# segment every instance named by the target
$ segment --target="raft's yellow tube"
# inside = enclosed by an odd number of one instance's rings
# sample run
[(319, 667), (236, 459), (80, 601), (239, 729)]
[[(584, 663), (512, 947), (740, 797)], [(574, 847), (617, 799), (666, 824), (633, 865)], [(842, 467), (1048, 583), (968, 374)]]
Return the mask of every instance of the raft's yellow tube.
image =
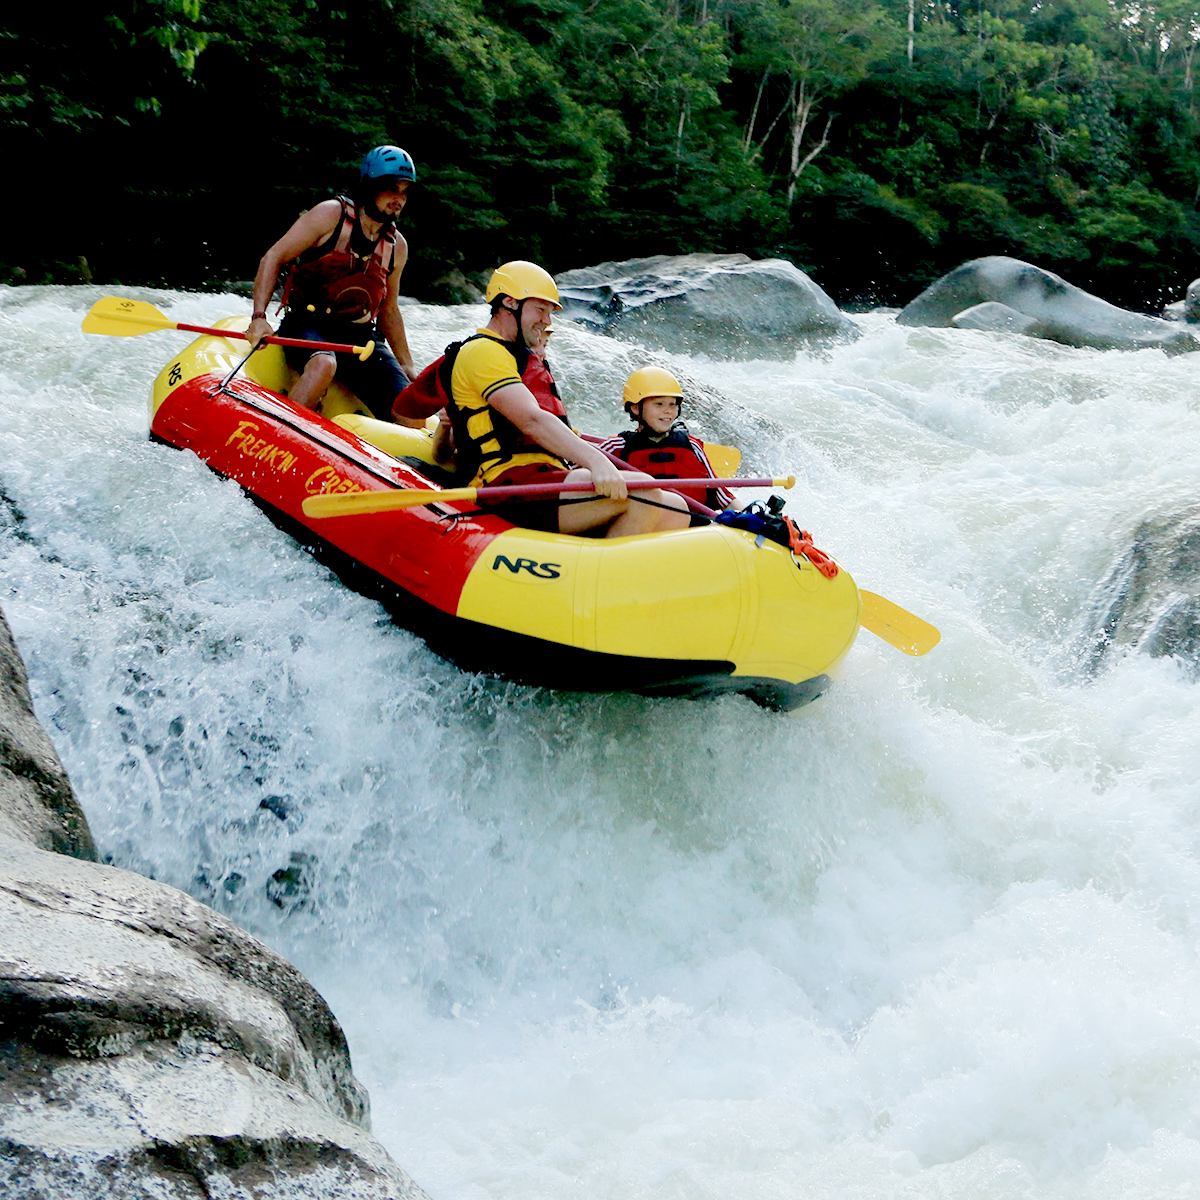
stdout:
[(614, 539), (591, 539), (519, 529), (508, 530), (495, 539), (469, 572), (456, 615), (484, 624), (601, 653), (660, 659), (723, 661), (734, 663), (734, 674), (799, 682), (830, 671), (849, 649), (858, 630), (859, 598), (853, 579), (843, 570), (830, 581), (805, 560), (795, 563), (785, 549), (769, 541), (758, 547), (754, 534), (725, 527), (713, 527)]

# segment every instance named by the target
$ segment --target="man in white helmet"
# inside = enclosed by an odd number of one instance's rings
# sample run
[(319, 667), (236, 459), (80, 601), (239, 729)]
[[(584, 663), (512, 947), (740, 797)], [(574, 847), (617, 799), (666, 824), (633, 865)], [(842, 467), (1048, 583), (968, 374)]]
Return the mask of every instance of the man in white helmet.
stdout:
[(461, 471), (470, 474), (473, 486), (587, 480), (593, 482), (598, 498), (587, 500), (569, 492), (551, 500), (511, 502), (496, 506), (508, 520), (524, 527), (576, 534), (603, 527), (607, 538), (688, 527), (691, 518), (682, 496), (655, 489), (636, 493), (650, 503), (631, 499), (625, 482), (647, 475), (621, 472), (598, 448), (582, 440), (571, 429), (554, 381), (544, 359), (554, 311), (562, 308), (552, 276), (535, 264), (517, 259), (495, 270), (485, 293), (492, 310), (490, 321), (462, 344), (453, 358), (448, 409)]

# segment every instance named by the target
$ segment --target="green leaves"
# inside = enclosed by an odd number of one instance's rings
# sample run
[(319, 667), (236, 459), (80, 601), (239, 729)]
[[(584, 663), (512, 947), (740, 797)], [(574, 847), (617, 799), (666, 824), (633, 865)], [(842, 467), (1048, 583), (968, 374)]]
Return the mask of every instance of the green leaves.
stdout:
[(869, 2), (846, 4), (831, 0), (760, 0), (748, 9), (738, 65), (762, 77), (745, 133), (745, 142), (756, 158), (767, 151), (773, 140), (782, 146), (781, 165), (789, 204), (795, 197), (798, 180), (805, 169), (828, 147), (834, 112), (829, 105), (867, 79), (873, 67), (899, 48), (901, 37), (899, 22), (880, 5)]
[[(979, 253), (1011, 253), (1060, 271), (1113, 297), (1161, 288), (1200, 252), (1200, 129), (1194, 75), (1200, 8), (1188, 0), (1038, 0), (915, 0), (910, 58), (907, 0), (445, 0), (373, 0), (330, 8), (304, 0), (113, 0), (58, 24), (18, 4), (0, 34), (0, 117), (14, 161), (37, 177), (78, 169), (95, 185), (93, 219), (69, 224), (66, 246), (12, 246), (32, 278), (51, 277), (84, 254), (98, 278), (194, 284), (244, 277), (299, 210), (351, 183), (359, 157), (370, 144), (394, 140), (414, 153), (422, 183), (402, 218), (412, 249), (404, 290), (430, 294), (450, 266), (477, 275), (508, 256), (543, 259), (553, 270), (608, 258), (691, 250), (790, 253), (837, 295), (906, 301), (916, 286)], [(240, 135), (212, 136), (215, 118), (237, 119)], [(15, 197), (6, 214), (10, 227), (22, 219)]]

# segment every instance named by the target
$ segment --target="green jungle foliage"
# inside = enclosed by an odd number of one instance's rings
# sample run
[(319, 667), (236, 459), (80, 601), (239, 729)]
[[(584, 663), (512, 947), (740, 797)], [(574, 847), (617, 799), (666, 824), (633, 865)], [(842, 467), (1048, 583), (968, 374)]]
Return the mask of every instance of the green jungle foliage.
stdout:
[(413, 253), (401, 290), (431, 299), (452, 297), (458, 272), (472, 279), (508, 257), (535, 258), (553, 271), (613, 259), (697, 250), (786, 256), (811, 273), (840, 302), (901, 303), (964, 259), (997, 252), (1029, 260), (1122, 304), (1155, 309), (1198, 274), (1200, 170), (1195, 80), (1200, 10), (1186, 0), (1041, 0), (635, 0), (364, 0), (340, 9), (309, 0), (116, 0), (47, 19), (31, 5), (10, 6), (0, 33), (0, 126), (11, 167), (0, 281), (152, 283), (205, 288), (253, 276), (259, 256), (306, 206), (349, 185), (363, 151), (380, 141), (401, 144), (415, 156), (422, 182), (400, 222)]

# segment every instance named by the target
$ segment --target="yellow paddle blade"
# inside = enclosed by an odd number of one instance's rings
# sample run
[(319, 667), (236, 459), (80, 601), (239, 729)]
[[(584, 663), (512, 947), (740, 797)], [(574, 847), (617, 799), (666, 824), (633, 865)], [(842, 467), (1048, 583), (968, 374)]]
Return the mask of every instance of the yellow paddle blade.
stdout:
[(120, 336), (134, 336), (154, 330), (176, 327), (176, 323), (171, 321), (153, 305), (140, 301), (110, 296), (102, 298), (95, 303), (83, 320), (82, 331), (91, 333)]
[(477, 497), (477, 488), (466, 487), (456, 489), (434, 490), (411, 489), (382, 492), (321, 494), (303, 500), (302, 509), (305, 515), (315, 518), (370, 514), (397, 510), (445, 501), (474, 501)]
[(715, 474), (721, 478), (731, 478), (735, 476), (741, 461), (741, 452), (733, 447), (712, 443), (704, 443), (705, 453)]
[(940, 632), (933, 626), (887, 599), (875, 593), (860, 589), (861, 606), (860, 621), (863, 626), (904, 653), (913, 656), (922, 656), (940, 642)]

